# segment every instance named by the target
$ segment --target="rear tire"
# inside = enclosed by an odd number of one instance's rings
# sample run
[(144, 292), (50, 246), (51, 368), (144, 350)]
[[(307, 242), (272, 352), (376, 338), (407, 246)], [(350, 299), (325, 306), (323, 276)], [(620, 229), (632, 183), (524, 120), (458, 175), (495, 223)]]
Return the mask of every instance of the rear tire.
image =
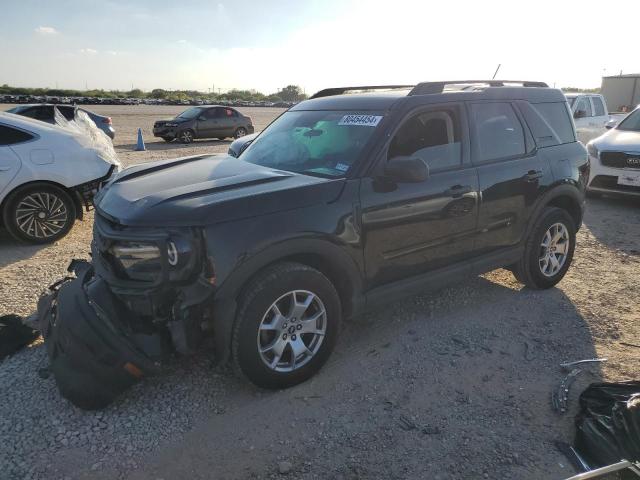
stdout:
[(237, 128), (234, 134), (234, 138), (237, 139), (247, 135), (247, 131), (244, 127), (241, 127)]
[(54, 185), (49, 184), (37, 183), (20, 188), (11, 193), (7, 198), (3, 212), (3, 222), (10, 234), (16, 239), (33, 244), (44, 244), (54, 242), (65, 236), (74, 225), (77, 213), (75, 203), (66, 191)]
[(319, 370), (331, 354), (337, 339), (341, 322), (341, 306), (339, 297), (332, 283), (320, 272), (308, 266), (296, 263), (280, 263), (268, 268), (256, 276), (248, 285), (240, 302), (232, 339), (232, 352), (235, 363), (239, 369), (251, 382), (260, 387), (272, 389), (287, 388), (307, 380)]
[(567, 211), (556, 207), (546, 207), (533, 227), (525, 245), (525, 250), (520, 261), (509, 267), (518, 281), (533, 289), (548, 289), (557, 284), (565, 275), (571, 263), (575, 249), (576, 229), (574, 221)]

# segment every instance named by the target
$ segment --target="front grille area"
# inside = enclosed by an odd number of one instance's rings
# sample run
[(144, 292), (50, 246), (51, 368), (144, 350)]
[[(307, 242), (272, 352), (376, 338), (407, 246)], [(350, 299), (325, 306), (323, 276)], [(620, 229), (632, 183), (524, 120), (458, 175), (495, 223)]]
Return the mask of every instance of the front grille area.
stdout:
[(640, 187), (631, 186), (627, 185), (619, 185), (617, 182), (618, 178), (617, 176), (603, 175), (597, 175), (593, 180), (590, 185), (591, 187), (626, 192), (640, 193)]
[(640, 153), (611, 152), (600, 152), (600, 159), (603, 166), (615, 168), (627, 168), (640, 169)]

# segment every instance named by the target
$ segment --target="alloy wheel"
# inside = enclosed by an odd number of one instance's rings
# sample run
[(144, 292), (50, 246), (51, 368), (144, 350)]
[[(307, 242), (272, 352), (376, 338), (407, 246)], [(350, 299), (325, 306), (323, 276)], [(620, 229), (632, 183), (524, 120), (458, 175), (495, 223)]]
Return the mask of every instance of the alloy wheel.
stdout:
[(300, 368), (309, 362), (319, 350), (325, 337), (327, 325), (327, 315), (325, 307), (320, 298), (313, 293), (305, 290), (295, 290), (285, 294), (272, 303), (263, 316), (258, 330), (257, 345), (261, 359), (267, 367), (278, 372), (291, 372)]
[(247, 133), (245, 129), (243, 128), (238, 128), (236, 131), (235, 136), (234, 136), (236, 139), (245, 136)]
[(180, 133), (180, 140), (184, 143), (191, 143), (193, 140), (193, 135), (191, 131), (187, 130), (184, 131)]
[(558, 273), (565, 264), (569, 250), (570, 242), (570, 237), (567, 227), (561, 223), (553, 223), (546, 232), (540, 245), (539, 264), (541, 273), (547, 277), (552, 277)]
[(41, 240), (53, 237), (61, 232), (67, 223), (69, 214), (66, 206), (62, 199), (53, 193), (43, 192), (37, 192), (26, 196), (18, 204), (15, 214), (16, 224), (21, 231), (29, 237)]

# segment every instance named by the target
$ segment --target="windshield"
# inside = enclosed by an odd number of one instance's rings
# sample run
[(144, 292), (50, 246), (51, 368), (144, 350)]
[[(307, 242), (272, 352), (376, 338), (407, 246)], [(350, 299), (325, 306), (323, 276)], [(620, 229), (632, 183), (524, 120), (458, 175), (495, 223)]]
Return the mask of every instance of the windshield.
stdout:
[(194, 107), (193, 107), (179, 114), (177, 118), (191, 119), (196, 117), (200, 114), (201, 110), (200, 108)]
[(383, 116), (378, 113), (367, 112), (366, 114), (350, 111), (293, 111), (285, 113), (270, 125), (246, 150), (242, 155), (242, 159), (248, 162), (272, 168), (325, 177), (340, 177), (346, 175), (369, 140)]
[(620, 123), (617, 128), (619, 130), (640, 132), (640, 109), (637, 109), (631, 113), (622, 121)]

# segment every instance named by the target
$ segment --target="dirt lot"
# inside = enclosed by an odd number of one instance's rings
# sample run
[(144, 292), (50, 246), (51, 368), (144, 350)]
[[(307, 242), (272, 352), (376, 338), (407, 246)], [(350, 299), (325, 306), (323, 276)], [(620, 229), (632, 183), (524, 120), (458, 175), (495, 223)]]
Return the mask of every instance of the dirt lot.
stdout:
[[(346, 325), (331, 360), (317, 376), (303, 385), (281, 392), (260, 391), (225, 370), (213, 367), (206, 351), (193, 358), (175, 359), (162, 375), (139, 384), (103, 412), (81, 412), (61, 399), (52, 379), (39, 379), (36, 369), (47, 364), (43, 346), (36, 345), (0, 363), (0, 478), (122, 478), (145, 479), (311, 478), (560, 479), (573, 474), (565, 458), (554, 449), (554, 440), (571, 441), (578, 394), (591, 381), (638, 378), (639, 348), (624, 346), (621, 342), (640, 344), (640, 309), (636, 295), (640, 271), (640, 202), (603, 199), (590, 201), (571, 270), (558, 287), (541, 293), (522, 288), (507, 271), (499, 270), (448, 289), (409, 298)], [(91, 225), (90, 216), (61, 241), (46, 248), (20, 246), (0, 232), (0, 313), (31, 314), (40, 290), (63, 273), (70, 258), (87, 256)], [(190, 147), (154, 142), (149, 134), (153, 120), (181, 110), (175, 107), (104, 107), (95, 107), (96, 112), (111, 115), (117, 128), (116, 147), (125, 164), (197, 153), (227, 150), (223, 141), (199, 142)], [(585, 369), (571, 391), (571, 412), (561, 417), (550, 409), (550, 392), (563, 376), (558, 366), (561, 361), (598, 357), (609, 357), (607, 363)], [(259, 130), (278, 112), (270, 109), (247, 109)], [(144, 127), (148, 152), (131, 152), (137, 126)]]

